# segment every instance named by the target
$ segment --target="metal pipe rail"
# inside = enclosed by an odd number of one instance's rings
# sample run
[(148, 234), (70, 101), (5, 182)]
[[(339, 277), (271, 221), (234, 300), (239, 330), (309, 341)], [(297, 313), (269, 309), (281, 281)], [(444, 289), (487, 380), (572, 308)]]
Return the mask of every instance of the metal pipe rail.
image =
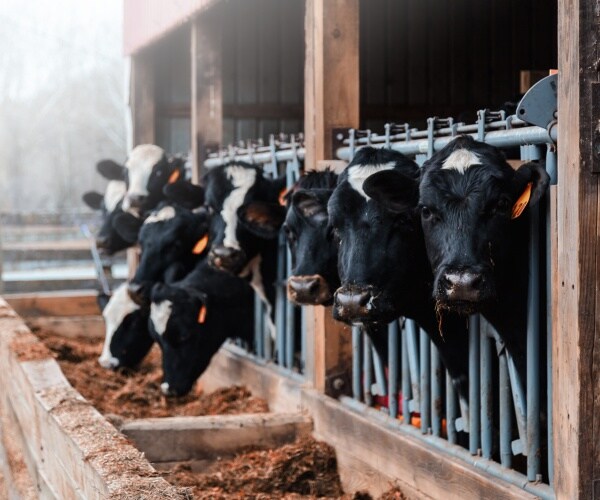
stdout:
[[(551, 267), (549, 224), (549, 203), (545, 199), (541, 206), (531, 211), (530, 272), (528, 290), (527, 349), (527, 380), (519, 380), (513, 361), (492, 326), (476, 314), (469, 319), (469, 401), (457, 405), (457, 395), (447, 373), (441, 369), (436, 349), (411, 320), (390, 323), (388, 334), (388, 398), (377, 398), (377, 394), (365, 392), (374, 384), (366, 383), (353, 394), (353, 401), (370, 406), (372, 402), (391, 417), (400, 419), (402, 424), (419, 428), (421, 433), (454, 444), (461, 442), (471, 455), (489, 460), (498, 476), (518, 485), (543, 483), (552, 484), (553, 475), (552, 422), (552, 372), (550, 271)], [(361, 146), (389, 147), (415, 158), (420, 163), (447, 144), (459, 133), (469, 133), (481, 141), (503, 148), (520, 146), (520, 158), (524, 161), (540, 159), (545, 151), (546, 165), (552, 184), (556, 184), (556, 128), (554, 122), (547, 129), (527, 125), (514, 117), (505, 118), (498, 113), (481, 110), (476, 125), (456, 125), (450, 120), (429, 119), (427, 131), (416, 131), (405, 125), (386, 124), (386, 135), (373, 134), (369, 131), (350, 131), (343, 147), (337, 150), (338, 159), (349, 160)], [(361, 380), (370, 382), (372, 374), (383, 369), (381, 360), (371, 356), (368, 349), (356, 349), (353, 354), (353, 387), (359, 388)], [(517, 473), (513, 469), (513, 455), (526, 456), (527, 465)], [(353, 328), (353, 346), (360, 346), (366, 334), (358, 328)], [(538, 237), (540, 222), (547, 227), (544, 248)], [(540, 356), (541, 338), (546, 342), (545, 357)], [(546, 374), (547, 386), (543, 392), (541, 386), (542, 373)], [(541, 412), (545, 412), (546, 429), (541, 427)], [(547, 405), (541, 408), (542, 392), (546, 393)], [(539, 274), (538, 269), (546, 269), (545, 281)], [(545, 313), (539, 314), (543, 300), (546, 304)], [(442, 388), (445, 388), (445, 404), (442, 404)], [(495, 393), (499, 399), (496, 406), (492, 400)], [(539, 268), (539, 262), (546, 262), (545, 267)], [(494, 420), (494, 407), (499, 413)], [(513, 429), (513, 419), (518, 425)]]

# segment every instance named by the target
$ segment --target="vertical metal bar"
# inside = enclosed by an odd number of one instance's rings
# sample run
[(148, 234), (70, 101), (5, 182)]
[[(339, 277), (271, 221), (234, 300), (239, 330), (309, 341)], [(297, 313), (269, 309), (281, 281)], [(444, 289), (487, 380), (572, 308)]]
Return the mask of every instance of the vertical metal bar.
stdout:
[(386, 382), (385, 369), (382, 361), (379, 355), (373, 346), (371, 346), (371, 352), (375, 377), (375, 384), (377, 388), (376, 394), (383, 396), (387, 395), (387, 386)]
[(509, 377), (514, 406), (517, 425), (519, 436), (519, 440), (512, 443), (513, 454), (527, 454), (527, 435), (526, 431), (527, 409), (527, 404), (525, 390), (523, 384), (518, 375), (516, 367), (510, 353), (506, 350), (506, 356), (507, 360)]
[(530, 215), (529, 271), (528, 300), (527, 338), (527, 443), (528, 447), (527, 460), (527, 476), (529, 481), (536, 481), (541, 470), (539, 414), (540, 406), (540, 368), (539, 335), (540, 326), (539, 321), (540, 303), (539, 258), (539, 222), (540, 216), (539, 205), (529, 207)]
[(446, 371), (446, 419), (447, 435), (448, 441), (452, 444), (457, 444), (457, 435), (455, 423), (458, 415), (457, 400), (457, 394), (450, 376)]
[(480, 328), (480, 391), (481, 405), (480, 409), (481, 427), (481, 449), (483, 458), (491, 459), (492, 455), (493, 408), (492, 367), (492, 357), (491, 344), (487, 328), (487, 322), (483, 322), (482, 328)]
[(408, 352), (408, 320), (406, 320), (404, 328), (402, 330), (402, 345), (401, 347), (402, 351), (401, 355), (402, 359), (402, 411), (403, 423), (409, 425), (411, 422), (411, 411), (409, 407), (411, 396), (411, 381)]
[(259, 296), (255, 293), (254, 300), (254, 306), (255, 338), (256, 354), (260, 357), (264, 357), (264, 349), (263, 314), (263, 304)]
[(263, 331), (264, 345), (263, 343), (264, 351), (264, 358), (267, 360), (272, 360), (273, 352), (273, 341), (271, 332), (269, 326), (269, 321), (271, 315), (269, 310), (263, 305), (262, 309), (263, 317)]
[(388, 327), (388, 383), (389, 387), (388, 396), (388, 403), (389, 413), (392, 418), (397, 418), (398, 412), (398, 370), (399, 366), (398, 351), (398, 338), (399, 334), (398, 321), (392, 321)]
[[(552, 269), (553, 261), (552, 250), (551, 215), (552, 207), (550, 201), (550, 197), (548, 194), (546, 197), (546, 324), (547, 340), (546, 347), (547, 392), (546, 398), (547, 400), (547, 442), (548, 454), (547, 452), (548, 481), (551, 486), (553, 485), (554, 475), (554, 463), (553, 458), (554, 454), (553, 439), (552, 391), (553, 391), (552, 369), (553, 365), (552, 358), (552, 331), (553, 327), (552, 316)], [(557, 171), (556, 154), (551, 146), (548, 146), (546, 157), (546, 169), (550, 177), (551, 186), (557, 183)]]
[(418, 339), (417, 341), (418, 332), (416, 323), (412, 320), (406, 319), (407, 341), (407, 346), (408, 364), (410, 372), (410, 376), (411, 392), (412, 396), (409, 410), (412, 412), (419, 412), (421, 396), (420, 391), (420, 373), (418, 347)]
[(421, 369), (420, 378), (421, 383), (420, 388), (421, 394), (420, 405), (421, 427), (421, 433), (427, 433), (431, 431), (431, 401), (430, 397), (431, 393), (430, 368), (430, 341), (428, 336), (424, 330), (420, 329), (420, 365)]
[(364, 403), (369, 406), (372, 406), (373, 402), (371, 389), (372, 385), (372, 368), (373, 370), (372, 362), (371, 349), (372, 345), (369, 336), (365, 333), (361, 330), (363, 342), (363, 383)]
[(352, 351), (353, 355), (352, 360), (352, 381), (353, 397), (358, 401), (362, 401), (361, 374), (361, 355), (362, 347), (361, 330), (359, 326), (352, 326)]
[(442, 418), (442, 396), (443, 370), (438, 350), (434, 344), (430, 342), (431, 375), (431, 422), (432, 434), (439, 437), (441, 434)]
[(304, 307), (300, 307), (300, 319), (301, 325), (300, 332), (301, 354), (301, 373), (304, 373), (306, 365), (306, 355), (307, 351), (306, 334), (306, 311)]
[(286, 240), (283, 231), (280, 231), (278, 242), (277, 265), (275, 316), (276, 334), (276, 341), (275, 350), (277, 358), (277, 364), (283, 367), (285, 360), (285, 329), (286, 325), (285, 316), (286, 311), (285, 296), (285, 268), (286, 246)]
[(479, 362), (480, 318), (478, 314), (474, 314), (469, 317), (469, 406), (470, 410), (469, 433), (469, 450), (472, 455), (476, 455), (479, 449), (480, 433), (480, 420), (477, 414), (477, 408), (480, 408), (479, 392), (480, 382)]
[[(286, 321), (285, 338), (285, 366), (289, 369), (293, 369), (294, 353), (296, 346), (296, 330), (295, 332), (297, 314), (303, 314), (301, 310), (298, 308), (290, 301), (285, 297), (285, 315)], [(291, 254), (288, 248), (286, 254), (287, 259), (286, 263), (287, 270), (286, 275), (288, 278), (291, 274)]]
[(512, 463), (512, 451), (511, 447), (512, 431), (511, 390), (510, 382), (508, 372), (507, 354), (504, 352), (499, 355), (499, 414), (500, 420), (499, 424), (500, 440), (500, 456), (501, 464), (505, 467), (511, 467)]

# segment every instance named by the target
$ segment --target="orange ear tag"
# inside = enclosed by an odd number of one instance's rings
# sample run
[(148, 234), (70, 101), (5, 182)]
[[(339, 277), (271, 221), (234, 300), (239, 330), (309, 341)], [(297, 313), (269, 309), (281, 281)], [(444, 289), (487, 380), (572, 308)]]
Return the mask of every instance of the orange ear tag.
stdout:
[(205, 322), (206, 318), (206, 311), (207, 313), (206, 306), (204, 305), (202, 305), (199, 311), (197, 321), (199, 324), (203, 324)]
[(208, 235), (206, 235), (200, 239), (195, 245), (192, 251), (192, 253), (198, 255), (200, 254), (206, 249), (208, 241)]
[(170, 184), (174, 183), (179, 179), (180, 175), (180, 171), (178, 170), (174, 170), (170, 176), (168, 180), (169, 185)]
[(286, 204), (285, 197), (287, 195), (288, 191), (287, 187), (286, 189), (285, 187), (279, 194), (278, 200), (280, 205), (283, 206), (287, 205)]
[(513, 206), (512, 211), (512, 220), (520, 216), (526, 207), (530, 199), (532, 187), (532, 182), (529, 182), (523, 192)]

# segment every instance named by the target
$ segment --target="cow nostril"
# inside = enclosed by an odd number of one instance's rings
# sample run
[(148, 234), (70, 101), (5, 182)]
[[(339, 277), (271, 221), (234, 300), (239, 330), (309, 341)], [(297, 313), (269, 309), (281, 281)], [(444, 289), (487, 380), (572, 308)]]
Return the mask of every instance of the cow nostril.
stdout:
[(317, 292), (319, 288), (319, 281), (316, 279), (312, 279), (307, 283), (308, 285), (308, 292), (311, 294), (313, 294)]

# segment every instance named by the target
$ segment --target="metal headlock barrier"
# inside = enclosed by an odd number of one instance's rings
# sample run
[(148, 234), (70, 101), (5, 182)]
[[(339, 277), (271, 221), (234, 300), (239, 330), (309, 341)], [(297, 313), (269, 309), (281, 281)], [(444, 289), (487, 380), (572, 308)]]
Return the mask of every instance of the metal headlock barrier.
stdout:
[[(276, 338), (272, 340), (266, 316), (269, 313), (259, 296), (255, 294), (255, 333), (253, 354), (262, 360), (273, 362), (284, 370), (296, 374), (303, 374), (306, 356), (305, 331), (302, 309), (297, 307), (287, 299), (286, 290), (287, 279), (291, 274), (292, 261), (285, 235), (281, 230), (278, 240), (276, 295), (274, 307), (274, 320), (276, 328)], [(304, 157), (303, 138), (301, 134), (289, 136), (282, 134), (278, 137), (270, 136), (268, 145), (258, 142), (249, 141), (211, 154), (204, 164), (205, 168), (212, 168), (233, 161), (242, 161), (260, 166), (265, 176), (275, 178), (285, 175), (288, 190), (299, 178)], [(249, 347), (238, 341), (236, 345), (249, 351)]]
[[(526, 380), (519, 379), (515, 365), (492, 326), (480, 314), (469, 317), (469, 405), (460, 404), (453, 383), (442, 366), (437, 349), (426, 334), (412, 319), (400, 318), (388, 325), (388, 357), (387, 368), (361, 327), (352, 327), (352, 397), (340, 396), (342, 403), (388, 426), (422, 439), (431, 446), (545, 499), (553, 499), (552, 385), (552, 333), (550, 204), (548, 194), (540, 204), (530, 209), (530, 230), (528, 298)], [(503, 149), (519, 147), (519, 159), (526, 161), (545, 158), (545, 165), (553, 186), (557, 181), (556, 139), (556, 98), (548, 95), (551, 77), (535, 85), (516, 110), (527, 122), (514, 115), (508, 116), (502, 111), (479, 110), (475, 124), (455, 123), (452, 118), (428, 118), (426, 130), (413, 129), (407, 124), (387, 124), (383, 134), (351, 129), (335, 138), (341, 146), (335, 151), (338, 159), (350, 161), (359, 147), (367, 146), (391, 148), (415, 159), (419, 165), (459, 135), (469, 134), (478, 140)], [(298, 310), (286, 300), (285, 281), (290, 274), (291, 261), (283, 233), (280, 237), (277, 267), (277, 298), (275, 306), (276, 338), (273, 343), (264, 322), (265, 311), (260, 300), (256, 300), (255, 331), (255, 356), (275, 363), (284, 369), (303, 372), (306, 351), (303, 320), (298, 332)], [(274, 177), (285, 172), (288, 188), (298, 179), (305, 152), (302, 143), (292, 136), (290, 140), (270, 138), (269, 144), (247, 143), (212, 154), (204, 164), (207, 169), (235, 160), (262, 165), (266, 175)], [(293, 359), (298, 340), (302, 347), (299, 361)], [(544, 224), (546, 241), (540, 242), (539, 233), (540, 224)], [(539, 276), (540, 262), (545, 263), (546, 276)], [(529, 94), (535, 98), (529, 107), (523, 106)], [(540, 356), (541, 342), (545, 340), (545, 356)], [(533, 92), (536, 87), (547, 92)]]

